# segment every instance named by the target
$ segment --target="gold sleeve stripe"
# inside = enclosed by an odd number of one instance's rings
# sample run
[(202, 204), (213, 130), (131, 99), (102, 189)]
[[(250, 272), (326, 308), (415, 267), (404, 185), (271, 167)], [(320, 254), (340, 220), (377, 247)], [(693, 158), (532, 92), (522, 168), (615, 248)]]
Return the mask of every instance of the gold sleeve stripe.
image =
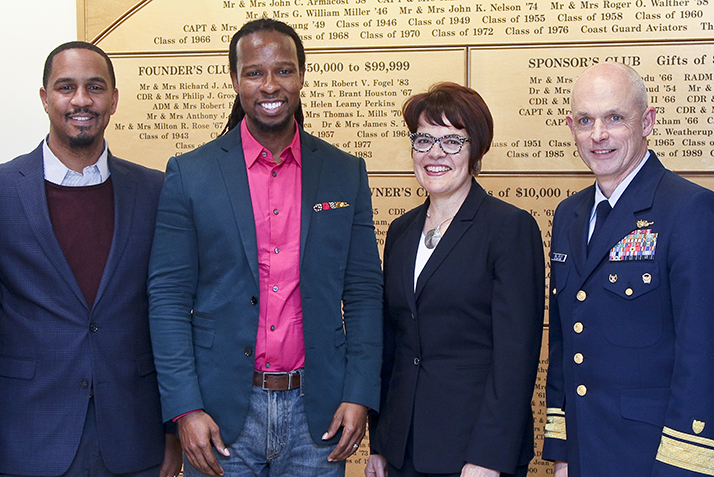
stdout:
[(567, 440), (565, 416), (559, 416), (547, 415), (547, 421), (545, 427), (545, 438)]
[(560, 408), (547, 408), (546, 411), (547, 415), (556, 415), (565, 416), (565, 412)]
[(668, 427), (663, 427), (663, 434), (668, 436), (687, 441), (697, 444), (714, 448), (714, 440), (705, 438), (690, 434), (682, 433), (684, 432), (677, 431)]
[(703, 448), (690, 443), (675, 440), (663, 435), (661, 440), (656, 459), (664, 463), (687, 470), (700, 473), (704, 475), (714, 476), (714, 449)]

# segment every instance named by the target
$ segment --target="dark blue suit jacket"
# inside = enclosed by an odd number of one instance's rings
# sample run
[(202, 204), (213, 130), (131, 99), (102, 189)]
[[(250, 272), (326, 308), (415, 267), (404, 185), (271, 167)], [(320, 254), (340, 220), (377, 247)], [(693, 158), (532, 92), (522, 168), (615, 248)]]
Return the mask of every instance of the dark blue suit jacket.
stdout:
[(54, 235), (48, 212), (43, 172), (42, 146), (32, 152), (0, 166), (0, 474), (56, 476), (65, 472), (74, 458), (80, 439), (93, 384), (100, 447), (106, 466), (114, 473), (132, 472), (160, 464), (163, 460), (164, 430), (161, 418), (158, 390), (149, 334), (146, 277), (158, 199), (163, 174), (110, 156), (109, 163), (114, 192), (115, 218), (113, 242), (95, 302), (90, 309)]
[[(202, 408), (218, 423), (225, 444), (231, 444), (239, 437), (248, 408), (254, 368), (254, 352), (259, 316), (259, 277), (256, 232), (239, 127), (191, 153), (170, 159), (158, 213), (155, 239), (151, 258), (149, 284), (151, 327), (165, 420)], [(300, 275), (305, 351), (305, 377), (303, 386), (308, 424), (314, 442), (320, 443), (340, 402), (355, 402), (376, 409), (379, 405), (379, 374), (382, 338), (382, 279), (372, 217), (371, 201), (364, 161), (349, 155), (301, 130), (302, 184)], [(330, 201), (346, 201), (350, 206), (316, 212), (313, 205)]]
[[(665, 169), (653, 152), (617, 202), (587, 256), (586, 244), (589, 219), (594, 200), (594, 185), (563, 201), (555, 213), (551, 251), (550, 356), (547, 390), (548, 421), (543, 456), (547, 459), (568, 461), (570, 476), (655, 476), (714, 475), (714, 325), (714, 290), (710, 276), (714, 267), (714, 193), (685, 180)], [(653, 258), (613, 261), (611, 251), (626, 235), (648, 231), (657, 235)]]
[(414, 287), (415, 260), (429, 201), (395, 220), (388, 231), (385, 249), (385, 317), (382, 404), (378, 421), (370, 420), (372, 447), (398, 469), (402, 466), (410, 428), (413, 433), (414, 465), (417, 471), (432, 474), (459, 473), (466, 462), (511, 474), (533, 458), (533, 423), (531, 403), (541, 343), (544, 300), (544, 257), (540, 232), (532, 215), (487, 194), (475, 180), (468, 196), (419, 276), (415, 292)]

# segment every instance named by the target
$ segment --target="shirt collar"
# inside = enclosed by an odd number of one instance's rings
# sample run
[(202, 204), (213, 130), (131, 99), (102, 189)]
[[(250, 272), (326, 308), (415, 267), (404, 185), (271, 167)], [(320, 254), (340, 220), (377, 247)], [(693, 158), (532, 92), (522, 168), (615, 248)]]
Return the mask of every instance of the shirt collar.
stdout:
[[(54, 184), (62, 185), (65, 179), (68, 174), (76, 173), (65, 166), (61, 161), (51, 150), (48, 145), (47, 137), (43, 143), (43, 157), (44, 179)], [(108, 151), (106, 141), (104, 141), (104, 148), (102, 153), (96, 163), (87, 167), (97, 166), (100, 174), (102, 183), (106, 181), (110, 175), (108, 164)]]
[[(241, 136), (245, 160), (248, 168), (252, 167), (255, 162), (261, 158), (267, 162), (273, 162), (273, 158), (271, 152), (256, 140), (252, 135), (248, 129), (245, 119), (241, 120)], [(295, 133), (291, 142), (280, 154), (281, 162), (294, 160), (298, 166), (301, 166), (301, 153), (300, 130), (296, 120), (295, 123)]]
[(650, 154), (649, 149), (646, 154), (635, 169), (628, 174), (622, 182), (615, 189), (609, 199), (605, 197), (596, 181), (595, 196), (595, 201), (593, 211), (602, 200), (609, 200), (610, 205), (613, 209), (621, 196), (637, 174), (641, 169), (649, 158)]

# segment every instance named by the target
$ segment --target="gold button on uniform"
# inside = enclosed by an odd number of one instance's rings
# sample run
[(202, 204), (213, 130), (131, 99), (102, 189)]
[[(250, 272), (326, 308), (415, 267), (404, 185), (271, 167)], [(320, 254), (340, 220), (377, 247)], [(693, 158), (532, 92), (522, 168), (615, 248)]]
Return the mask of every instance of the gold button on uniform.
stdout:
[(556, 295), (557, 291), (558, 290), (554, 287), (552, 290), (552, 294), (555, 295)]
[(580, 396), (585, 396), (587, 393), (587, 389), (585, 385), (579, 385), (576, 390), (577, 394)]
[(582, 333), (582, 332), (584, 328), (583, 324), (580, 322), (576, 322), (573, 327), (574, 331), (578, 334)]
[(630, 296), (634, 293), (632, 288), (628, 288), (625, 290), (625, 294), (628, 296)]
[(581, 290), (577, 293), (576, 297), (578, 301), (583, 302), (587, 297), (587, 295), (585, 291)]
[(584, 358), (582, 354), (580, 353), (576, 353), (573, 358), (575, 363), (577, 364), (581, 364), (583, 362)]

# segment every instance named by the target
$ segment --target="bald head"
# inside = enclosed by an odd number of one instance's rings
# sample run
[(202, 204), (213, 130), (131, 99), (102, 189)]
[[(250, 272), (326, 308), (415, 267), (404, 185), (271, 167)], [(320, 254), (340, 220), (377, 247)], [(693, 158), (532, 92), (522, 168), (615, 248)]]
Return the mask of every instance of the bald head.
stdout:
[(640, 111), (644, 112), (648, 105), (648, 99), (646, 87), (641, 77), (633, 68), (619, 63), (609, 62), (599, 63), (585, 70), (578, 78), (575, 83), (571, 99), (574, 102), (580, 89), (591, 87), (591, 83), (599, 81), (604, 82), (610, 81), (620, 85), (624, 92), (635, 104)]
[(572, 111), (566, 118), (582, 160), (595, 175), (602, 192), (608, 197), (615, 189), (640, 163), (647, 153), (647, 137), (652, 131), (655, 121), (655, 109), (647, 106), (647, 91), (641, 78), (633, 69), (619, 63), (600, 63), (584, 71), (575, 83), (572, 95), (571, 107)]

